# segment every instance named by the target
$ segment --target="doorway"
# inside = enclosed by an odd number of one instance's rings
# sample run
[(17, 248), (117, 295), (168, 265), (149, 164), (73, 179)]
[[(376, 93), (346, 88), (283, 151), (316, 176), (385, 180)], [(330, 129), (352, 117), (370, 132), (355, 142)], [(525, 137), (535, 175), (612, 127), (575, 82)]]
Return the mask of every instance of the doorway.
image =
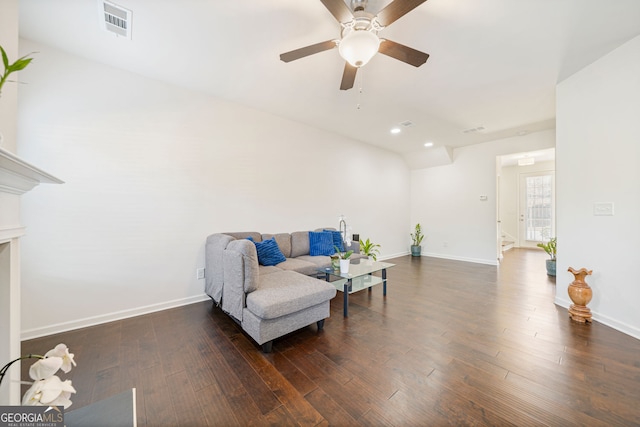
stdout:
[(519, 174), (519, 180), (518, 237), (517, 246), (527, 248), (536, 247), (538, 243), (547, 241), (555, 235), (555, 171), (546, 171), (523, 173)]
[(497, 198), (496, 196), (497, 210), (496, 221), (498, 260), (502, 258), (502, 253), (513, 247), (535, 248), (537, 243), (555, 236), (555, 148), (497, 156), (496, 175)]

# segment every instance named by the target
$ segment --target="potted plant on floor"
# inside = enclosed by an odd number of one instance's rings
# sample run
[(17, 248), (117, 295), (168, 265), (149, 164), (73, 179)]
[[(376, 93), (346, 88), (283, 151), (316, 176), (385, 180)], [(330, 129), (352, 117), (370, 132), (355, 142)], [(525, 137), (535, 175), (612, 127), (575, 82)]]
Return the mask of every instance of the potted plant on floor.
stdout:
[(352, 254), (353, 254), (353, 250), (349, 250), (345, 252), (340, 252), (339, 248), (336, 246), (334, 246), (335, 250), (336, 250), (336, 254), (339, 258), (340, 272), (341, 274), (345, 274), (349, 272), (350, 259), (349, 259)]
[(414, 232), (410, 234), (413, 242), (411, 246), (411, 255), (415, 257), (421, 255), (421, 243), (425, 235), (422, 233), (421, 226), (418, 222), (415, 227)]
[(371, 242), (369, 238), (367, 238), (366, 241), (360, 239), (360, 251), (363, 255), (367, 256), (370, 260), (377, 261), (377, 257), (379, 254), (379, 249), (381, 245)]
[(547, 275), (552, 276), (556, 276), (556, 260), (557, 238), (555, 237), (549, 240), (548, 242), (544, 243), (538, 243), (537, 246), (543, 249), (550, 257), (550, 259), (546, 260), (546, 265)]

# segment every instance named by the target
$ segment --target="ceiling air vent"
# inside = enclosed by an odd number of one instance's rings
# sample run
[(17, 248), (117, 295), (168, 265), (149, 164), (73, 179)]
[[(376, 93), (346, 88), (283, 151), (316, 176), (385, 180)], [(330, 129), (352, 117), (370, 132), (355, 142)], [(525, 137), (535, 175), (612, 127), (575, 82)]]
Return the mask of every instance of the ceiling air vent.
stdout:
[(403, 127), (410, 127), (414, 126), (414, 123), (409, 120), (405, 120), (407, 121), (400, 122), (399, 125)]
[(131, 29), (132, 11), (131, 11), (108, 1), (102, 1), (101, 19), (104, 21), (104, 29), (107, 31), (131, 40)]
[(481, 132), (485, 130), (485, 127), (483, 126), (478, 126), (478, 127), (466, 129), (462, 130), (462, 133), (468, 134), (469, 133)]

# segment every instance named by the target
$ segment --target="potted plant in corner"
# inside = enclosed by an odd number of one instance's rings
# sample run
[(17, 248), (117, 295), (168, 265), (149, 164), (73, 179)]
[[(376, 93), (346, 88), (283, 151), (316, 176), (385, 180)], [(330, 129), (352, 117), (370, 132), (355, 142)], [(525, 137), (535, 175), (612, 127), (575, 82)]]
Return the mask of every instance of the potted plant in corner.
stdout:
[(340, 252), (339, 248), (336, 246), (334, 246), (335, 250), (336, 250), (336, 254), (339, 258), (340, 273), (345, 274), (349, 272), (350, 259), (349, 259), (352, 254), (353, 254), (353, 250), (349, 250), (345, 252)]
[(411, 246), (411, 255), (416, 257), (421, 255), (421, 243), (424, 237), (421, 228), (421, 226), (418, 222), (415, 227), (414, 232), (410, 234), (413, 242)]
[(546, 265), (547, 275), (552, 276), (556, 276), (556, 260), (557, 238), (555, 237), (549, 240), (548, 242), (544, 243), (538, 243), (537, 246), (543, 249), (551, 258), (546, 260)]
[(377, 257), (379, 254), (379, 249), (381, 245), (371, 242), (369, 238), (367, 238), (366, 241), (360, 240), (360, 250), (363, 255), (367, 256), (370, 260), (377, 261)]

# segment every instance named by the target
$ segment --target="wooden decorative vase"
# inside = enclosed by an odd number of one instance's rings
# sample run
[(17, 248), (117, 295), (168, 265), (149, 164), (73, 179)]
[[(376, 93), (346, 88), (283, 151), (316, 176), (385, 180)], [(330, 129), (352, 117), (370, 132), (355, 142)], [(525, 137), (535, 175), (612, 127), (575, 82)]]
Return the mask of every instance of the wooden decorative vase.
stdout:
[(569, 309), (569, 314), (572, 320), (582, 323), (591, 322), (591, 317), (592, 317), (590, 309), (586, 305), (592, 300), (592, 290), (589, 285), (585, 282), (585, 277), (592, 274), (592, 271), (582, 268), (580, 270), (576, 270), (571, 267), (567, 270), (574, 275), (575, 279), (568, 287), (568, 292), (569, 296), (573, 302)]

